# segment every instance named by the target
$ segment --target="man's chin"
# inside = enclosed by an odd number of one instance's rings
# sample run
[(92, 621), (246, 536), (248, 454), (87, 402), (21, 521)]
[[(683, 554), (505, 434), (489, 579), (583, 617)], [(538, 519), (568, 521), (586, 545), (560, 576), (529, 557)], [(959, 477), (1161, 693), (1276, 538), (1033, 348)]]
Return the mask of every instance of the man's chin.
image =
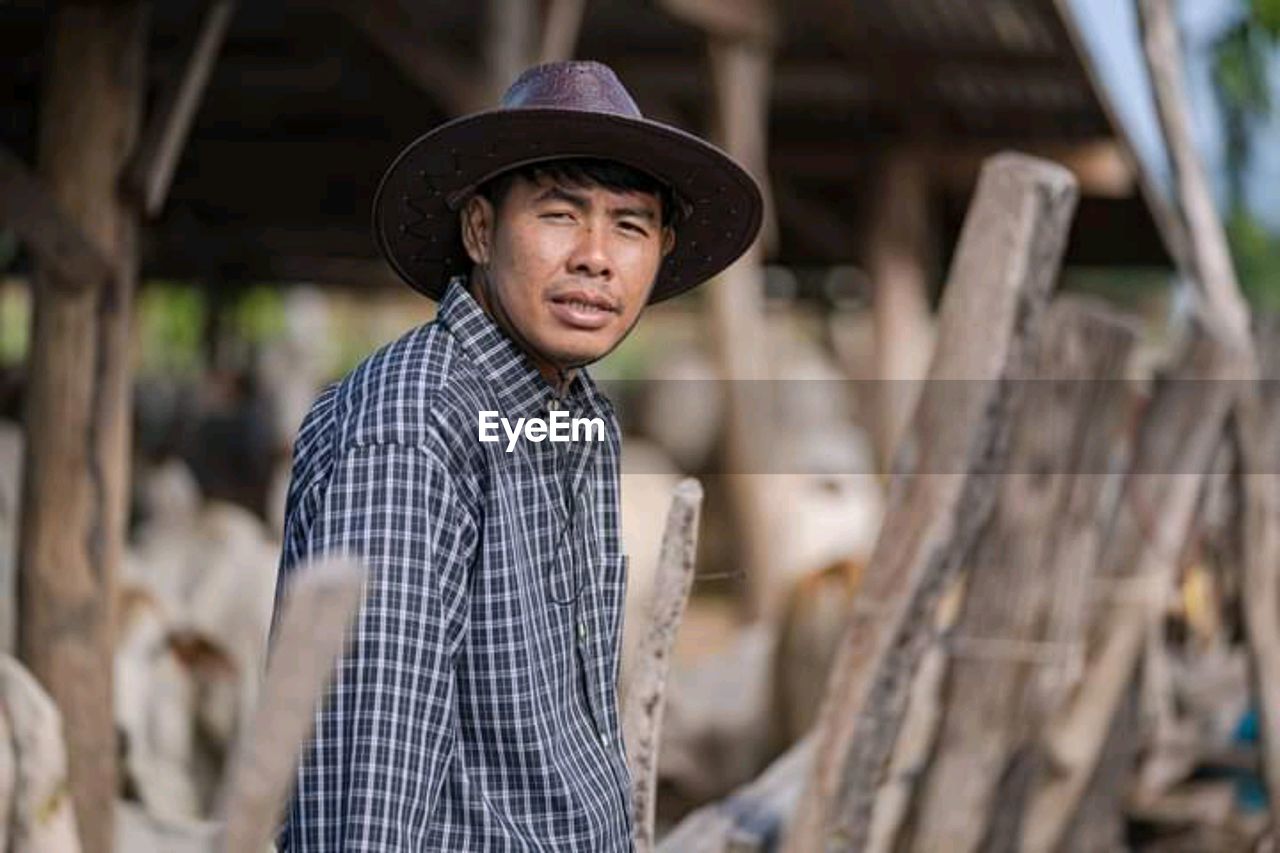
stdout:
[(611, 350), (610, 346), (599, 345), (590, 347), (558, 347), (550, 350), (556, 363), (569, 366), (584, 365), (592, 362), (606, 355)]

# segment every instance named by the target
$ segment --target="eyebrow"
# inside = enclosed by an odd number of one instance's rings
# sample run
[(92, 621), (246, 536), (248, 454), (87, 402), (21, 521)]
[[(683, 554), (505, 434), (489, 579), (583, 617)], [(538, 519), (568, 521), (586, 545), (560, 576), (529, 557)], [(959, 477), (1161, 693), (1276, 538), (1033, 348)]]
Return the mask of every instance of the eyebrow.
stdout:
[[(581, 210), (586, 210), (589, 206), (587, 198), (582, 194), (573, 192), (557, 185), (553, 185), (542, 190), (534, 199), (535, 203), (547, 200), (557, 200), (566, 202)], [(609, 212), (616, 218), (628, 216), (643, 219), (651, 223), (656, 222), (656, 215), (651, 209), (631, 206), (610, 207)]]

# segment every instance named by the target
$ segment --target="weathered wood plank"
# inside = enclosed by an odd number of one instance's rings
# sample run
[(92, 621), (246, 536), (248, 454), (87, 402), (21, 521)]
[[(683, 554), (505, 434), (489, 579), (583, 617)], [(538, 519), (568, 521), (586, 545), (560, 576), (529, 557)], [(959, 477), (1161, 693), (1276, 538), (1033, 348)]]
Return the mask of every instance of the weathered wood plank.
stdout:
[(323, 692), (347, 638), (347, 628), (360, 602), (365, 572), (357, 563), (335, 560), (308, 565), (294, 574), (282, 600), (280, 620), (267, 669), (257, 711), (229, 767), (222, 793), (221, 811), (226, 817), (222, 846), (227, 852), (266, 850), (273, 837), (294, 778), (297, 761), (314, 723), (315, 707)]
[(703, 494), (697, 480), (685, 479), (676, 487), (668, 514), (653, 589), (653, 600), (647, 629), (638, 646), (636, 668), (628, 687), (622, 722), (632, 778), (632, 805), (635, 847), (641, 853), (653, 850), (658, 758), (667, 679), (677, 632), (686, 606), (694, 575), (698, 522)]
[(897, 461), (886, 518), (837, 661), (821, 717), (818, 761), (799, 815), (786, 840), (789, 851), (858, 850), (865, 846), (875, 794), (905, 707), (907, 686), (927, 640), (931, 612), (990, 510), (995, 489), (989, 466), (1000, 461), (1007, 432), (1008, 378), (1019, 375), (1054, 283), (1076, 199), (1075, 179), (1059, 166), (1012, 153), (994, 156), (984, 169), (964, 228), (939, 315), (938, 337), (926, 386)]
[(789, 817), (794, 811), (806, 777), (810, 773), (817, 744), (816, 735), (810, 734), (798, 742), (771, 764), (761, 775), (722, 800), (700, 808), (688, 816), (664, 838), (658, 848), (661, 853), (724, 853), (733, 846), (754, 850), (772, 849)]
[(1163, 609), (1207, 470), (1222, 439), (1222, 427), (1237, 390), (1229, 380), (1239, 362), (1198, 325), (1174, 369), (1160, 379), (1140, 425), (1124, 490), (1101, 554), (1097, 578), (1111, 593), (1097, 617), (1098, 627), (1085, 677), (1073, 696), (1049, 724), (1043, 737), (1050, 762), (1029, 802), (1023, 824), (1021, 850), (1055, 851), (1095, 772), (1115, 713), (1131, 684), (1146, 634)]
[(962, 614), (952, 636), (943, 641), (952, 655), (941, 728), (930, 765), (923, 776), (907, 847), (919, 851), (974, 851), (1006, 848), (992, 837), (994, 827), (1017, 822), (998, 817), (1020, 815), (1025, 786), (1001, 785), (1015, 764), (1034, 768), (1038, 727), (1080, 673), (1083, 663), (1088, 595), (1102, 537), (1123, 471), (1113, 470), (1117, 437), (1124, 434), (1129, 391), (1122, 378), (1137, 335), (1133, 328), (1097, 306), (1065, 298), (1052, 305), (1031, 381), (1018, 383), (1008, 467), (991, 516), (963, 570), (968, 577)]

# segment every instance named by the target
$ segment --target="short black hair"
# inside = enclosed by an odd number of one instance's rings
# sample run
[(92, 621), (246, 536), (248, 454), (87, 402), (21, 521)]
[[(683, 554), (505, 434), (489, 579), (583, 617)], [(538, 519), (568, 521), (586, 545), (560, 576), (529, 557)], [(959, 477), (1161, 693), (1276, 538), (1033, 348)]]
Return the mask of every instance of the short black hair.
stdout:
[(515, 179), (520, 178), (536, 183), (541, 178), (572, 186), (581, 187), (597, 185), (616, 192), (642, 192), (656, 195), (660, 202), (662, 226), (675, 225), (679, 218), (676, 194), (667, 184), (647, 173), (617, 161), (606, 159), (577, 157), (542, 161), (519, 166), (501, 173), (477, 187), (476, 194), (486, 198), (496, 209), (504, 201)]

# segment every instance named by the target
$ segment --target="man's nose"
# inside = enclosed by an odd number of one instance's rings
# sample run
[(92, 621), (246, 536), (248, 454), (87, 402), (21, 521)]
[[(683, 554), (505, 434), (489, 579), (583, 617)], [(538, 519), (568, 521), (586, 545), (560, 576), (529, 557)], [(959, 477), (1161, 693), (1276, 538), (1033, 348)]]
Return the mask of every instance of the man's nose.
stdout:
[(608, 277), (611, 273), (611, 262), (609, 258), (605, 228), (599, 225), (590, 225), (581, 229), (570, 263), (572, 271), (594, 277)]

